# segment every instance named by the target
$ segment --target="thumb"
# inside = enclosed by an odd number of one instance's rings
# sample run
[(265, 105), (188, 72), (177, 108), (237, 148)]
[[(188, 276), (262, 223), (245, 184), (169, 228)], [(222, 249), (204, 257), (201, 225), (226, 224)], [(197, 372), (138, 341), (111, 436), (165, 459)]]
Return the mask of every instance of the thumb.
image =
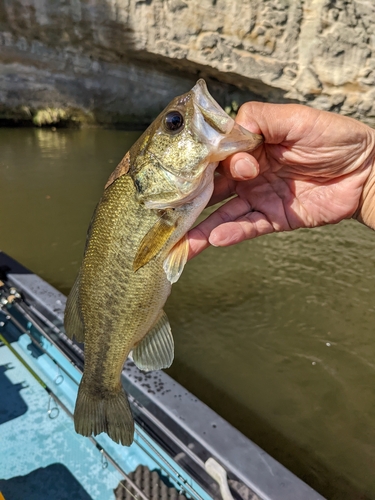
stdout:
[(259, 164), (257, 160), (251, 155), (245, 152), (241, 152), (233, 155), (222, 161), (218, 168), (219, 173), (220, 173), (226, 177), (232, 179), (239, 181), (249, 180), (255, 178), (259, 173)]

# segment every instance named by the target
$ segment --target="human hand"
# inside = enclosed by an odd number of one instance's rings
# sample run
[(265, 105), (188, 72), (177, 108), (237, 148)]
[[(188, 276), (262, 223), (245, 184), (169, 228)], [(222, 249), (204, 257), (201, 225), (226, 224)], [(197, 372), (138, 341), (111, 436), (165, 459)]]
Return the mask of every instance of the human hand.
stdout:
[(353, 119), (295, 104), (285, 105), (250, 102), (240, 108), (236, 121), (251, 132), (262, 134), (266, 141), (251, 154), (237, 153), (223, 162), (218, 169), (220, 175), (215, 178), (215, 188), (210, 204), (217, 203), (235, 195), (205, 220), (189, 232), (190, 259), (209, 246), (227, 246), (268, 233), (333, 224), (347, 218), (354, 217), (375, 229), (375, 176), (373, 169), (375, 158), (375, 130)]

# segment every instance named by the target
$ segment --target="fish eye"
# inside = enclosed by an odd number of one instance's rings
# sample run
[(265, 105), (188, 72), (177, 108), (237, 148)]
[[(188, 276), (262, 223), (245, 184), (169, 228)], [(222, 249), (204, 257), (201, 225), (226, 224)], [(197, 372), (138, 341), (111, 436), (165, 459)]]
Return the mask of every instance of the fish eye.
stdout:
[(184, 120), (182, 114), (178, 111), (170, 111), (170, 112), (166, 114), (164, 121), (165, 127), (167, 131), (174, 132), (174, 133), (178, 132), (183, 128), (184, 124)]

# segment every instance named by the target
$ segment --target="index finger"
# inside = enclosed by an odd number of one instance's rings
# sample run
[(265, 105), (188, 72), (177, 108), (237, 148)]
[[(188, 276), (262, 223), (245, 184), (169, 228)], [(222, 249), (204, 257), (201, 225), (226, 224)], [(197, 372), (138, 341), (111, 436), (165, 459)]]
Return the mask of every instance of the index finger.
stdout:
[(214, 180), (214, 188), (212, 196), (207, 205), (207, 206), (211, 206), (216, 204), (232, 196), (235, 192), (235, 181), (221, 175), (215, 175)]
[(189, 253), (188, 260), (189, 260), (200, 253), (210, 245), (209, 239), (213, 229), (222, 224), (233, 221), (251, 211), (251, 206), (247, 201), (236, 196), (220, 207), (199, 224), (188, 232), (189, 244)]

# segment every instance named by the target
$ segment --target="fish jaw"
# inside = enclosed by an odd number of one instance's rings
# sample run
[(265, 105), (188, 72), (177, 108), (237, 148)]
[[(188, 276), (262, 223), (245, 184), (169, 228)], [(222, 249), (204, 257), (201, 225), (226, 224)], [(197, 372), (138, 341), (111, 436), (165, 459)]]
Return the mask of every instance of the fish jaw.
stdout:
[(195, 133), (200, 140), (208, 145), (210, 150), (209, 159), (210, 163), (215, 161), (219, 162), (230, 155), (240, 151), (251, 151), (257, 148), (263, 141), (263, 136), (252, 133), (235, 122), (221, 107), (213, 98), (209, 93), (204, 79), (200, 79), (193, 88), (195, 113), (193, 123)]
[[(195, 184), (197, 185), (193, 186), (190, 182), (190, 189), (188, 193), (178, 199), (172, 201), (168, 200), (166, 203), (151, 200), (144, 203), (145, 208), (156, 210), (164, 210), (170, 208), (177, 209), (185, 205), (189, 205), (196, 200), (199, 200), (199, 205), (203, 193), (210, 191), (210, 195), (212, 194), (214, 186), (214, 174), (219, 162), (215, 161), (208, 164), (202, 175)], [(173, 179), (173, 174), (168, 173), (170, 177), (178, 186), (179, 179)], [(204, 209), (209, 200), (209, 196), (204, 205), (202, 206), (200, 212)], [(198, 218), (199, 212), (196, 217)], [(195, 219), (191, 222), (194, 223)]]

